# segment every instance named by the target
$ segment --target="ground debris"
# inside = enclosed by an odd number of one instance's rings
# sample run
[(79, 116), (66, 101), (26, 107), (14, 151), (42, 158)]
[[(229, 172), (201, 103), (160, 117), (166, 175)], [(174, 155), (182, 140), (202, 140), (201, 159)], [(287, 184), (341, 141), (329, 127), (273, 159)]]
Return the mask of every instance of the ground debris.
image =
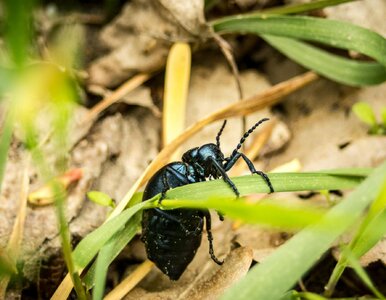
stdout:
[(138, 0), (130, 2), (125, 6), (120, 15), (116, 18), (101, 31), (100, 38), (102, 43), (110, 52), (106, 55), (99, 58), (89, 66), (89, 83), (109, 87), (116, 85), (139, 72), (148, 72), (156, 70), (164, 65), (169, 48), (176, 41), (197, 42), (207, 36), (203, 10), (203, 1), (199, 0), (189, 1), (171, 1), (163, 0), (151, 1)]

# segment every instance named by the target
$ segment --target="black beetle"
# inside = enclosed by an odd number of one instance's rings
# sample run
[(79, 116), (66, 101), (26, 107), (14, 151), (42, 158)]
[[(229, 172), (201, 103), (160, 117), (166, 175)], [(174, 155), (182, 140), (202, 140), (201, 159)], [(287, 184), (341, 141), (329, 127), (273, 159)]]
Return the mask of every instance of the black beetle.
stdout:
[[(158, 268), (172, 280), (178, 280), (188, 265), (192, 261), (201, 242), (204, 217), (206, 221), (206, 227), (209, 244), (209, 252), (211, 257), (219, 266), (223, 262), (218, 260), (214, 254), (211, 229), (211, 218), (208, 210), (188, 209), (176, 209), (167, 211), (156, 208), (143, 211), (142, 226), (142, 240), (145, 244), (148, 258), (156, 264)], [(167, 190), (192, 183), (204, 181), (208, 178), (222, 178), (232, 189), (238, 198), (240, 192), (226, 173), (232, 168), (239, 158), (243, 158), (251, 172), (262, 176), (269, 187), (270, 192), (274, 192), (271, 182), (265, 173), (256, 170), (252, 162), (244, 154), (239, 151), (246, 138), (262, 123), (269, 119), (265, 118), (258, 122), (245, 133), (230, 156), (226, 159), (220, 149), (220, 137), (225, 126), (225, 120), (216, 137), (216, 144), (211, 143), (188, 150), (182, 157), (182, 162), (171, 162), (159, 170), (155, 174), (149, 181), (144, 191), (143, 202), (161, 193), (160, 201), (164, 198)]]

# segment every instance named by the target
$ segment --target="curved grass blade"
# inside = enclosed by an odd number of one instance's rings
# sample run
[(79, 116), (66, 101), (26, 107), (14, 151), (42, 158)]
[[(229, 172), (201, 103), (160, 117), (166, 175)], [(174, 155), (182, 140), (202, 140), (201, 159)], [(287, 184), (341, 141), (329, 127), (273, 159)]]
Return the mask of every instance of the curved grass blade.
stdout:
[[(326, 173), (305, 172), (303, 173), (273, 173), (268, 175), (276, 193), (277, 192), (320, 190), (351, 189), (358, 185), (365, 177), (358, 174), (350, 175), (334, 175)], [(178, 199), (205, 200), (220, 196), (226, 198), (235, 198), (234, 193), (224, 181), (220, 179), (211, 181), (195, 183), (169, 190), (166, 194), (166, 199)], [(247, 176), (233, 177), (232, 180), (240, 191), (240, 195), (243, 196), (259, 193), (269, 193), (269, 188), (263, 179), (258, 175), (249, 175)], [(339, 172), (337, 169), (331, 172)]]
[(213, 209), (220, 212), (226, 216), (234, 220), (239, 220), (246, 223), (267, 225), (279, 228), (290, 229), (299, 229), (316, 222), (325, 214), (325, 210), (306, 203), (299, 205), (292, 204), (290, 205), (266, 200), (262, 202), (255, 203), (251, 203), (238, 199), (236, 202), (234, 198), (230, 199), (217, 197), (216, 198), (204, 200), (163, 200), (161, 208), (165, 209), (186, 208)]
[[(102, 299), (104, 294), (106, 277), (107, 277), (108, 268), (111, 263), (119, 254), (127, 244), (128, 244), (138, 231), (142, 215), (139, 211), (127, 222), (124, 228), (114, 234), (110, 240), (102, 247), (95, 262), (88, 271), (86, 276), (83, 278), (83, 282), (89, 290), (94, 287), (92, 295), (94, 299)], [(142, 201), (142, 197), (133, 197), (130, 208)]]
[[(348, 229), (361, 215), (366, 208), (378, 195), (386, 178), (386, 162), (379, 167), (353, 192), (344, 200), (331, 209), (319, 222), (305, 229), (293, 237), (260, 264), (252, 268), (245, 278), (237, 283), (224, 294), (221, 299), (263, 299), (268, 300), (280, 299), (296, 282), (318, 259), (330, 246), (332, 242)], [(341, 219), (337, 224), (333, 223), (338, 219)]]
[(262, 38), (279, 51), (291, 59), (304, 67), (308, 68), (328, 78), (338, 82), (354, 86), (371, 85), (380, 84), (386, 80), (386, 68), (381, 64), (374, 62), (361, 62), (337, 56), (329, 53), (316, 47), (300, 41), (288, 38), (269, 35), (262, 35)]
[[(378, 196), (371, 205), (366, 216), (361, 222), (359, 228), (350, 242), (348, 249), (348, 254), (352, 254), (358, 258), (362, 256), (374, 246), (382, 239), (386, 232), (386, 179)], [(325, 295), (332, 295), (336, 285), (347, 265), (348, 259), (346, 256), (346, 252), (343, 252), (338, 261), (325, 288)]]
[(151, 207), (149, 200), (138, 204), (132, 207), (127, 209), (120, 214), (116, 217), (112, 219), (98, 228), (85, 237), (78, 245), (73, 252), (74, 263), (76, 271), (85, 268), (87, 265), (94, 257), (102, 247), (102, 246), (106, 244), (115, 233), (122, 229), (122, 228), (133, 215), (146, 207)]
[(98, 255), (95, 266), (95, 282), (99, 283), (97, 284), (96, 284), (92, 292), (92, 299), (95, 300), (99, 300), (103, 299), (104, 292), (105, 288), (105, 282), (107, 274), (107, 270), (109, 265), (108, 262), (109, 258), (111, 255), (113, 245), (114, 244), (109, 241), (104, 247), (102, 247)]
[(274, 15), (252, 16), (226, 17), (212, 22), (213, 29), (217, 32), (222, 33), (252, 33), (260, 35), (265, 34), (292, 38), (320, 43), (338, 48), (357, 51), (368, 56), (373, 58), (386, 67), (386, 39), (379, 34), (370, 30), (351, 24), (347, 22), (303, 16), (284, 16)]
[[(122, 230), (116, 233), (108, 242), (105, 246), (110, 247), (111, 251), (109, 251), (103, 259), (106, 263), (108, 267), (112, 262), (135, 235), (138, 231), (140, 224), (140, 219), (141, 213), (136, 213), (133, 218), (129, 220), (129, 221)], [(96, 262), (90, 268), (87, 273), (83, 280), (84, 284), (85, 284), (87, 289), (93, 288), (96, 284), (96, 283), (100, 284), (103, 280), (97, 278), (96, 274), (98, 273), (96, 269)], [(100, 254), (98, 254), (99, 259)], [(113, 246), (110, 245), (113, 244)]]
[(354, 269), (358, 276), (362, 281), (372, 292), (378, 299), (385, 300), (385, 298), (382, 294), (377, 288), (374, 284), (369, 276), (361, 265), (359, 261), (355, 255), (349, 249), (346, 250), (344, 256), (348, 258), (348, 262), (353, 269)]
[[(298, 16), (256, 15), (240, 15), (219, 19), (212, 22), (213, 29), (221, 33), (253, 33), (262, 36), (265, 40), (284, 54), (300, 64), (338, 82), (356, 86), (378, 84), (386, 80), (386, 39), (376, 33), (364, 28), (344, 22), (310, 17)], [(357, 51), (373, 58), (379, 62), (361, 62), (336, 56), (299, 40), (305, 40), (325, 44), (333, 47)]]
[(141, 213), (136, 213), (129, 221), (122, 230), (116, 233), (102, 248), (99, 253), (95, 264), (93, 264), (83, 281), (89, 289), (90, 288), (94, 287), (93, 292), (93, 299), (102, 299), (104, 294), (105, 282), (107, 274), (108, 268), (111, 263), (131, 240), (135, 235), (138, 231), (140, 223), (141, 217)]

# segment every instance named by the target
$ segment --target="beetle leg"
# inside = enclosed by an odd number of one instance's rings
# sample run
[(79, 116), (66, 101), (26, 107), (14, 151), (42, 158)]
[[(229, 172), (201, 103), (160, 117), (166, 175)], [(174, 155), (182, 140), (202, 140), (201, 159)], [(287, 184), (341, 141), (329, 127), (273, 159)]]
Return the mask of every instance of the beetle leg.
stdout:
[(217, 263), (218, 265), (222, 265), (224, 262), (225, 261), (221, 261), (215, 256), (214, 252), (213, 243), (213, 238), (211, 230), (211, 218), (210, 214), (208, 210), (203, 211), (203, 212), (206, 222), (206, 227), (207, 235), (209, 243), (209, 253), (213, 261)]
[(237, 188), (233, 182), (231, 180), (224, 169), (214, 158), (210, 157), (211, 160), (214, 167), (220, 172), (223, 179), (232, 189), (238, 198), (240, 195), (240, 194)]
[(270, 180), (267, 175), (263, 172), (261, 171), (257, 171), (254, 166), (252, 162), (245, 154), (238, 152), (225, 164), (224, 168), (226, 172), (227, 171), (230, 170), (241, 156), (246, 163), (251, 173), (260, 175), (261, 176), (268, 186), (270, 190), (270, 193), (273, 193), (274, 191), (273, 187)]
[(161, 203), (164, 198), (166, 198), (166, 193), (170, 188), (170, 186), (168, 182), (166, 172), (168, 172), (175, 176), (175, 178), (178, 178), (181, 182), (185, 184), (189, 184), (189, 182), (188, 178), (183, 177), (182, 175), (172, 168), (167, 168), (165, 174), (164, 172), (162, 177), (163, 183), (163, 185), (164, 187), (161, 193), (161, 196), (159, 200), (158, 199), (158, 204), (162, 204)]
[(163, 190), (162, 190), (160, 199), (158, 200), (158, 204), (160, 205), (162, 201), (166, 196), (166, 193), (170, 188), (167, 178), (166, 173), (167, 172), (163, 173), (162, 177), (163, 183)]

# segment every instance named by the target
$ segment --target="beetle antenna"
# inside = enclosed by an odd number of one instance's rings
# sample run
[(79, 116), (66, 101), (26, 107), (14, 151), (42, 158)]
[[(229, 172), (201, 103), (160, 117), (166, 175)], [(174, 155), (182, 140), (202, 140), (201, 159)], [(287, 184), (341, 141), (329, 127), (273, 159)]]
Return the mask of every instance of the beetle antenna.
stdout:
[(258, 126), (264, 122), (269, 120), (269, 118), (263, 118), (253, 125), (248, 131), (244, 133), (243, 137), (241, 138), (239, 143), (233, 151), (229, 158), (229, 159), (233, 157), (238, 151), (241, 147), (242, 145), (248, 137)]
[(216, 143), (218, 147), (219, 149), (220, 147), (220, 137), (224, 129), (227, 122), (227, 120), (224, 120), (224, 121), (216, 137)]

